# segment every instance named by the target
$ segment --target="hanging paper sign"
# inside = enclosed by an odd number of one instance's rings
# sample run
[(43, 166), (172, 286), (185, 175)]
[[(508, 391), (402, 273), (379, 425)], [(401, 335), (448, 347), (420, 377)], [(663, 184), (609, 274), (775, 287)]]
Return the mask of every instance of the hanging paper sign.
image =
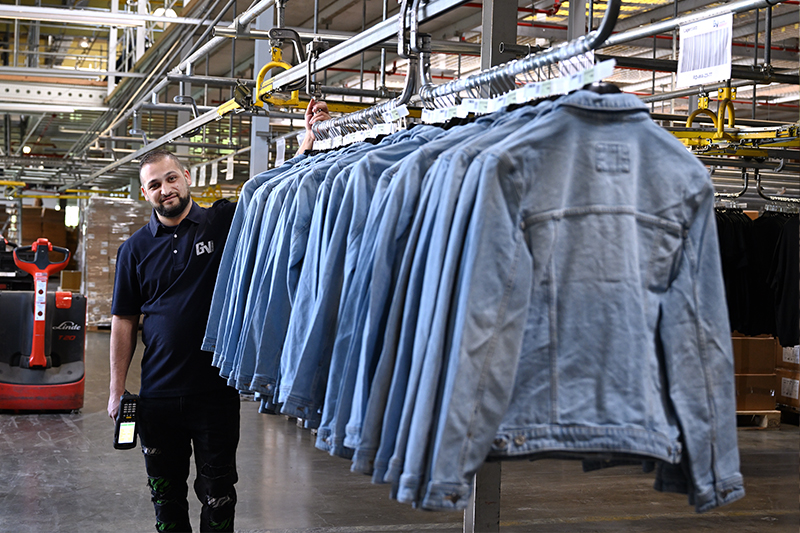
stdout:
[(197, 186), (197, 167), (191, 167), (190, 170), (191, 181), (193, 185)]
[(232, 154), (228, 156), (226, 163), (226, 180), (232, 180), (234, 176), (234, 155)]
[(209, 181), (209, 185), (213, 186), (217, 184), (218, 180), (218, 166), (217, 162), (210, 163), (211, 169), (210, 177)]
[(282, 165), (285, 161), (286, 142), (284, 137), (279, 137), (276, 141), (276, 155), (275, 166), (278, 167)]
[(203, 165), (199, 167), (198, 187), (204, 187), (206, 184), (206, 165)]
[(721, 16), (684, 25), (680, 27), (680, 53), (677, 76), (677, 87), (697, 86), (731, 79), (731, 62), (733, 14), (729, 13)]

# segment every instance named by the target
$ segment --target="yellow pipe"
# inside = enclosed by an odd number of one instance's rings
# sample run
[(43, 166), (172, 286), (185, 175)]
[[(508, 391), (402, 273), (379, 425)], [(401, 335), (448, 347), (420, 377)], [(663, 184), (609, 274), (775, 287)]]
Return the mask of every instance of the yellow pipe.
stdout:
[(17, 187), (23, 187), (27, 185), (27, 184), (28, 183), (24, 182), (5, 180), (0, 180), (0, 185), (6, 186)]

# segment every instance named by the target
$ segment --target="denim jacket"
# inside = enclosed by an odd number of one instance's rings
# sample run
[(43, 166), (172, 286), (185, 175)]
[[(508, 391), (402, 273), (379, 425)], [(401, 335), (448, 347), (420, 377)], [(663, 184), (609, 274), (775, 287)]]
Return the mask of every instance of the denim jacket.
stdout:
[(658, 480), (657, 489), (686, 491), (699, 513), (744, 497), (736, 434), (732, 351), (713, 209), (713, 187), (705, 168), (678, 141), (650, 120), (646, 107), (633, 95), (577, 92), (560, 99), (546, 117), (475, 159), (480, 177), (462, 256), (443, 383), (421, 504), (428, 509), (463, 509), (466, 505), (474, 474), (487, 457), (560, 457), (656, 460), (671, 477)]

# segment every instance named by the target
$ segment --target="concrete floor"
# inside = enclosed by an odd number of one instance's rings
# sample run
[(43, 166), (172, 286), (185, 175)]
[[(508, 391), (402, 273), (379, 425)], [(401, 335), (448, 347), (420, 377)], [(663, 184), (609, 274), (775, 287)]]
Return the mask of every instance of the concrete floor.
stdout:
[[(500, 532), (572, 533), (583, 532), (679, 533), (686, 532), (799, 532), (800, 431), (796, 425), (782, 424), (780, 430), (739, 430), (739, 440), (747, 493), (743, 500), (704, 515), (696, 515), (683, 495), (661, 494), (652, 490), (653, 476), (635, 467), (620, 467), (584, 474), (578, 462), (550, 460), (503, 463)], [(85, 407), (76, 414), (0, 414), (0, 532), (152, 532), (154, 520), (140, 451), (119, 451), (112, 449), (113, 424), (106, 416), (109, 332), (94, 332), (87, 335), (87, 374)], [(388, 499), (388, 486), (372, 485), (366, 476), (349, 472), (349, 462), (314, 449), (311, 434), (284, 417), (260, 415), (253, 401), (242, 405), (242, 429), (238, 460), (240, 480), (238, 486), (237, 531), (314, 533), (419, 531), (450, 532), (462, 530), (462, 514), (418, 511)], [(138, 388), (138, 356), (129, 383), (130, 391)], [(200, 504), (190, 499), (193, 524), (197, 527)]]

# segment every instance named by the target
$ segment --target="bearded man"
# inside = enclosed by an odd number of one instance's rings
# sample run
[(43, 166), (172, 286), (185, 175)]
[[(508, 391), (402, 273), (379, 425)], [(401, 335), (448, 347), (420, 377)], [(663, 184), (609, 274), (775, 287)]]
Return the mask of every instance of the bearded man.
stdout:
[(197, 477), (193, 488), (202, 505), (200, 531), (233, 531), (237, 481), (236, 454), (239, 438), (240, 409), (238, 392), (230, 387), (211, 364), (212, 354), (201, 349), (217, 272), (235, 208), (234, 204), (222, 199), (206, 210), (190, 199), (191, 175), (172, 152), (156, 149), (142, 157), (139, 169), (142, 195), (154, 207), (149, 223), (135, 233), (118, 249), (113, 300), (110, 349), (110, 391), (107, 412), (112, 419), (116, 418), (137, 339), (140, 316), (144, 315), (141, 338), (145, 346), (142, 362), (138, 412), (139, 432), (156, 519), (155, 531), (191, 531), (187, 497), (191, 455), (194, 450)]

